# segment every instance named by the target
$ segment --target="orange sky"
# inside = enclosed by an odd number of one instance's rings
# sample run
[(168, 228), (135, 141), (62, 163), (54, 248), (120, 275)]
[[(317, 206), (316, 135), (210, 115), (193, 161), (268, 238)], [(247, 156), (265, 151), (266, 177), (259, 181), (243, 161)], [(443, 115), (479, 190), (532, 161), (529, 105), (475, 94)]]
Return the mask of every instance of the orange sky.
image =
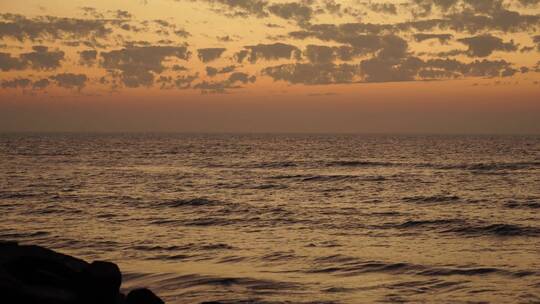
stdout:
[(314, 0), (299, 2), (255, 0), (204, 0), (46, 1), (31, 0), (0, 3), (0, 131), (161, 131), (184, 132), (300, 132), (417, 133), (540, 133), (540, 0), (458, 0), (348, 1)]

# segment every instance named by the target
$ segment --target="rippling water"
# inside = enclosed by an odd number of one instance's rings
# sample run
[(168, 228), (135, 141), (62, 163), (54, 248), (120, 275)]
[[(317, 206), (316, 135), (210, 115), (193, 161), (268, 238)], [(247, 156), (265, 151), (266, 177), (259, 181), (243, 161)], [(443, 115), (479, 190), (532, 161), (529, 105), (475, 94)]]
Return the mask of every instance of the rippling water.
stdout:
[(0, 238), (43, 245), (88, 259), (109, 259), (118, 263), (125, 272), (125, 287), (147, 285), (171, 303), (193, 303), (215, 300), (233, 303), (271, 303), (288, 301), (293, 303), (434, 302), (444, 303), (487, 302), (539, 303), (540, 296), (540, 137), (280, 135), (76, 135), (72, 134), (30, 135), (0, 135)]

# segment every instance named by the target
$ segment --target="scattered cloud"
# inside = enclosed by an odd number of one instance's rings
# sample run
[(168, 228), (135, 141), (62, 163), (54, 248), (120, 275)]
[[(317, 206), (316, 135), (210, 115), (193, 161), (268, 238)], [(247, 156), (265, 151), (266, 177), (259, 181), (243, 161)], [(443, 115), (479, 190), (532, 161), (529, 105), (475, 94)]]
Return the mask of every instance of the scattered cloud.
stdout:
[(188, 50), (186, 46), (146, 46), (144, 47), (135, 47), (125, 48), (108, 52), (101, 52), (102, 61), (101, 66), (107, 69), (121, 71), (120, 77), (123, 84), (127, 87), (152, 86), (154, 79), (154, 73), (159, 74), (165, 70), (163, 63), (166, 58), (174, 58), (184, 60), (188, 60), (191, 54)]
[(500, 38), (487, 34), (485, 35), (477, 36), (459, 39), (458, 41), (468, 46), (467, 54), (472, 57), (486, 57), (490, 55), (495, 51), (501, 51), (510, 52), (515, 51), (519, 48), (513, 41), (505, 42)]
[(84, 74), (62, 73), (50, 77), (50, 79), (55, 81), (58, 86), (61, 87), (71, 89), (76, 89), (80, 90), (85, 86), (88, 79), (86, 75)]
[(224, 48), (202, 48), (197, 50), (198, 56), (198, 57), (201, 61), (205, 63), (213, 61), (221, 57), (221, 55), (227, 50)]

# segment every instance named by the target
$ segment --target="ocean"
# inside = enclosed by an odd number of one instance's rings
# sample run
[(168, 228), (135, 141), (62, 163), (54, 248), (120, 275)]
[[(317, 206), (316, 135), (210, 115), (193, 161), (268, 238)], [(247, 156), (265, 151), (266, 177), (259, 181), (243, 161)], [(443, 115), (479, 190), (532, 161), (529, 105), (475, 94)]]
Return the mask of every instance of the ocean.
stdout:
[(198, 303), (206, 301), (239, 303), (540, 303), (540, 136), (336, 135), (251, 134), (2, 134), (0, 138), (0, 239), (41, 245), (88, 260), (110, 260), (119, 264), (124, 273), (124, 287), (148, 286), (169, 303)]

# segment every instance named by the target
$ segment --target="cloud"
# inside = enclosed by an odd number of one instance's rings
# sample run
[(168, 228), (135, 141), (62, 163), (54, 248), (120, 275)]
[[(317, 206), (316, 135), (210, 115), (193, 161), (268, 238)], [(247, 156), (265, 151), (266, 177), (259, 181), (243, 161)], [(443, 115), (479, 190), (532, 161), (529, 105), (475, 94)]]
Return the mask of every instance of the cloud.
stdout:
[(282, 3), (274, 4), (268, 7), (268, 9), (271, 13), (284, 19), (290, 19), (295, 20), (299, 22), (307, 22), (312, 16), (313, 12), (312, 8), (303, 4), (295, 2), (288, 3)]
[(472, 57), (486, 57), (490, 55), (495, 51), (504, 51), (508, 52), (515, 51), (519, 48), (513, 41), (507, 42), (506, 43), (500, 38), (487, 34), (485, 35), (458, 39), (458, 41), (468, 46), (467, 54)]
[(535, 36), (533, 37), (533, 41), (536, 45), (537, 50), (540, 52), (540, 35)]
[(235, 70), (236, 66), (232, 65), (231, 66), (227, 66), (219, 69), (214, 67), (209, 67), (211, 66), (206, 67), (206, 72), (208, 76), (213, 77), (217, 75), (218, 74), (224, 74), (233, 72)]
[(47, 79), (40, 79), (42, 80), (35, 81), (32, 86), (33, 89), (35, 89), (39, 90), (44, 89), (50, 85), (50, 81)]
[(383, 57), (379, 56), (370, 59), (364, 60), (360, 63), (361, 73), (364, 77), (364, 82), (387, 82), (410, 81), (415, 80), (416, 76), (422, 67), (423, 65), (423, 61), (415, 57), (409, 57), (389, 60)]
[(257, 0), (203, 0), (206, 2), (213, 4), (219, 4), (227, 7), (233, 11), (226, 14), (229, 16), (239, 16), (246, 17), (250, 15), (257, 17), (264, 17), (269, 16), (265, 9), (267, 5), (267, 1)]
[(46, 38), (67, 40), (72, 39), (89, 39), (93, 40), (97, 38), (105, 38), (113, 31), (106, 26), (112, 22), (99, 19), (85, 19), (63, 18), (48, 16), (43, 16), (30, 19), (22, 15), (8, 14), (2, 14), (0, 16), (4, 21), (0, 23), (0, 40), (7, 37), (23, 41), (27, 39), (33, 41)]
[(240, 82), (244, 84), (246, 84), (249, 82), (253, 83), (254, 82), (256, 81), (256, 76), (250, 76), (246, 73), (240, 72), (235, 72), (231, 74), (228, 79), (229, 82), (234, 83)]
[(540, 4), (540, 0), (517, 0), (521, 3), (520, 4), (527, 7), (528, 6), (534, 6)]
[(3, 71), (18, 70), (22, 70), (26, 68), (27, 64), (19, 58), (18, 57), (14, 57), (9, 53), (0, 52), (0, 70)]
[(95, 50), (84, 50), (79, 53), (80, 57), (80, 61), (79, 59), (80, 64), (88, 66), (92, 66), (96, 62), (97, 56), (97, 51)]
[(270, 77), (275, 81), (285, 81), (294, 84), (319, 85), (325, 84), (348, 83), (352, 82), (358, 73), (358, 67), (354, 65), (344, 64), (337, 65), (332, 63), (321, 64), (301, 63), (294, 64), (285, 64), (263, 69), (262, 74)]
[(64, 51), (48, 51), (48, 48), (43, 46), (33, 46), (33, 52), (19, 54), (19, 57), (12, 57), (12, 55), (8, 53), (0, 53), (0, 70), (4, 71), (17, 70), (23, 70), (29, 68), (37, 70), (52, 70), (61, 66), (61, 62), (64, 58)]
[(334, 48), (326, 46), (314, 45), (307, 45), (307, 46), (304, 52), (305, 57), (312, 63), (317, 64), (331, 63), (336, 57)]
[(393, 3), (371, 3), (369, 6), (369, 8), (375, 12), (387, 14), (397, 15), (397, 6)]
[(198, 79), (198, 74), (196, 74), (194, 75), (180, 76), (175, 79), (174, 83), (177, 89), (186, 89), (190, 87), (191, 87), (192, 82)]
[(35, 51), (28, 53), (24, 53), (20, 55), (20, 59), (27, 63), (31, 68), (38, 70), (51, 70), (60, 67), (60, 63), (64, 58), (64, 51), (48, 51), (48, 48), (43, 46), (34, 46), (33, 49)]
[(115, 50), (108, 52), (101, 52), (102, 61), (101, 66), (107, 69), (121, 71), (120, 77), (124, 85), (128, 87), (151, 86), (154, 80), (154, 73), (158, 74), (164, 71), (165, 67), (163, 64), (164, 60), (169, 57), (185, 60), (189, 59), (191, 54), (188, 50), (186, 46), (147, 46), (143, 47), (132, 47)]
[(49, 77), (49, 78), (55, 81), (58, 86), (61, 87), (71, 89), (76, 89), (80, 90), (85, 86), (88, 79), (86, 75), (84, 74), (62, 73)]
[(188, 69), (186, 67), (175, 64), (175, 65), (172, 66), (171, 70), (178, 72), (181, 71), (187, 71)]
[(454, 59), (430, 59), (425, 62), (423, 68), (426, 69), (430, 69), (443, 72), (456, 74), (463, 77), (500, 77), (503, 71), (511, 67), (511, 64), (503, 60), (496, 60), (494, 61), (485, 59), (481, 60), (476, 60), (469, 63), (464, 63)]
[(281, 43), (275, 43), (273, 44), (260, 44), (248, 46), (243, 47), (247, 50), (240, 51), (236, 55), (237, 60), (240, 64), (246, 56), (250, 62), (254, 63), (261, 59), (267, 60), (290, 59), (294, 56), (298, 60), (301, 53), (299, 49), (292, 45)]
[(201, 90), (201, 93), (205, 94), (212, 93), (227, 93), (228, 89), (237, 89), (242, 88), (238, 83), (244, 84), (256, 82), (256, 76), (249, 76), (248, 74), (241, 72), (233, 72), (226, 80), (213, 82), (203, 81), (195, 85), (193, 88)]
[(15, 79), (2, 81), (1, 86), (3, 88), (23, 88), (23, 89), (30, 86), (31, 84), (31, 80), (26, 78), (17, 78)]
[(202, 48), (197, 50), (198, 54), (198, 58), (203, 62), (205, 63), (213, 61), (221, 57), (221, 55), (227, 50), (224, 48)]
[(30, 87), (35, 90), (40, 90), (46, 88), (50, 83), (48, 79), (43, 79), (36, 81), (32, 81), (31, 79), (25, 78), (14, 78), (16, 79), (6, 80), (1, 82), (1, 87), (6, 89), (10, 88), (14, 89), (18, 88), (25, 89)]
[(132, 18), (132, 14), (127, 11), (123, 10), (117, 10), (115, 13), (116, 18), (121, 19), (130, 19)]
[(440, 44), (445, 44), (454, 37), (453, 36), (452, 34), (433, 34), (421, 33), (417, 33), (419, 34), (414, 34), (414, 39), (418, 42), (422, 42), (426, 40), (435, 39), (439, 40)]

